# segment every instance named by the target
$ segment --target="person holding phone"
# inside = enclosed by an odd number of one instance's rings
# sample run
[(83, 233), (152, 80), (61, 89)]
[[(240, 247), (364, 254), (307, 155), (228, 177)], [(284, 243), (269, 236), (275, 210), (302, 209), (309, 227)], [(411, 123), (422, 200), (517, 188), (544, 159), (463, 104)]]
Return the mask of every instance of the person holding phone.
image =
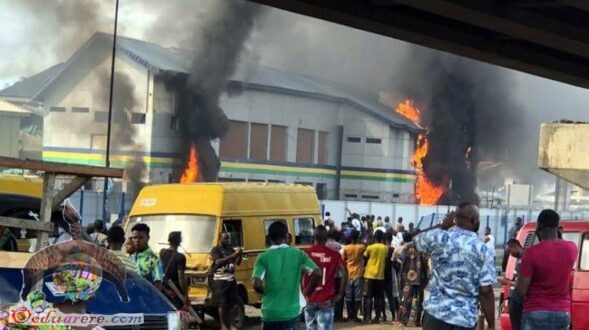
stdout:
[(235, 318), (232, 307), (238, 303), (236, 300), (238, 296), (237, 285), (235, 278), (235, 268), (240, 265), (243, 259), (243, 251), (239, 248), (236, 250), (233, 249), (231, 241), (231, 233), (224, 232), (220, 234), (217, 246), (212, 249), (210, 254), (213, 261), (212, 267), (214, 272), (213, 277), (213, 302), (218, 308), (220, 321), (222, 330), (228, 330), (232, 328), (232, 324)]

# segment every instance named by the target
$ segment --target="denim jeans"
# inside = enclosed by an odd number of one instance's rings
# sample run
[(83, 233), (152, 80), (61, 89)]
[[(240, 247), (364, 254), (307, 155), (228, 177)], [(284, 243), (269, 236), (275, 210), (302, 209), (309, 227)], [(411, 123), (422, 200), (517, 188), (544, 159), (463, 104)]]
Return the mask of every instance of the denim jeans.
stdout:
[(569, 330), (571, 321), (570, 314), (565, 312), (547, 311), (534, 311), (530, 312), (523, 313), (522, 326), (522, 330)]
[(262, 330), (299, 330), (300, 317), (298, 316), (295, 318), (290, 320), (282, 321), (263, 321), (262, 324)]
[(523, 305), (523, 300), (520, 296), (515, 290), (511, 290), (509, 294), (509, 302), (508, 302), (510, 321), (512, 330), (522, 330)]
[(305, 307), (305, 312), (306, 330), (333, 330), (334, 306), (324, 307), (320, 307), (315, 304), (310, 304)]

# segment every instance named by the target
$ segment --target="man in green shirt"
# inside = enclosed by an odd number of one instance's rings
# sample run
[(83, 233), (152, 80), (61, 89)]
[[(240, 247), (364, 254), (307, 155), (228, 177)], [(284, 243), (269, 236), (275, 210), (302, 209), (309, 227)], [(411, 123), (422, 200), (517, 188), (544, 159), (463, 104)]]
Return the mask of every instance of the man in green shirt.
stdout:
[(162, 285), (163, 275), (163, 268), (158, 256), (151, 249), (148, 244), (150, 238), (149, 234), (151, 229), (144, 223), (137, 223), (132, 228), (132, 239), (135, 250), (135, 253), (130, 256), (131, 260), (137, 265), (138, 274), (154, 285), (158, 289), (170, 298), (175, 297), (175, 293)]
[(303, 293), (306, 299), (313, 293), (321, 278), (321, 273), (317, 266), (304, 251), (286, 245), (287, 227), (282, 221), (276, 221), (269, 226), (268, 234), (271, 245), (267, 251), (259, 255), (256, 261), (253, 273), (253, 282), (254, 288), (262, 297), (262, 309), (263, 330), (299, 330), (299, 320), (301, 309), (299, 295), (301, 288), (301, 275), (303, 271), (310, 275), (309, 285)]

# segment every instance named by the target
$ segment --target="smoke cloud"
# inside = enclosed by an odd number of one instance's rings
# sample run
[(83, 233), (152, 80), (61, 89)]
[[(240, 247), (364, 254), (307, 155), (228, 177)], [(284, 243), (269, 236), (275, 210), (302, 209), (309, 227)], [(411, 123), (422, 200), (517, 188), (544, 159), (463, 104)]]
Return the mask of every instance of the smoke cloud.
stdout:
[[(146, 172), (146, 166), (143, 160), (142, 154), (143, 146), (135, 140), (137, 131), (133, 122), (134, 109), (138, 108), (138, 103), (135, 94), (135, 88), (129, 75), (124, 72), (119, 71), (115, 71), (113, 90), (111, 147), (111, 151), (125, 151), (130, 155), (125, 162), (127, 187), (127, 192), (133, 195), (137, 194), (144, 184), (143, 180)], [(108, 106), (110, 90), (110, 70), (103, 69), (98, 72), (99, 87), (95, 92), (95, 97), (98, 101), (98, 106), (108, 111)], [(139, 117), (142, 113), (135, 113)]]
[(395, 80), (396, 90), (400, 95), (414, 99), (423, 112), (422, 124), (428, 128), (429, 152), (423, 161), (425, 174), (434, 183), (450, 188), (440, 203), (456, 203), (466, 201), (478, 203), (479, 199), (476, 193), (477, 183), (477, 167), (480, 160), (487, 160), (506, 163), (508, 167), (512, 165), (511, 158), (514, 154), (513, 148), (522, 137), (520, 128), (524, 120), (521, 107), (512, 96), (513, 85), (505, 71), (501, 71), (490, 65), (452, 55), (428, 51), (414, 46), (405, 60), (405, 65), (398, 66), (400, 72), (395, 76), (403, 78)]
[(195, 145), (199, 154), (201, 174), (205, 181), (216, 181), (220, 164), (210, 144), (210, 140), (218, 138), (224, 135), (228, 128), (228, 120), (222, 109), (218, 105), (221, 94), (226, 91), (229, 79), (235, 71), (245, 43), (253, 26), (255, 18), (262, 12), (262, 7), (245, 1), (226, 0), (217, 2), (217, 6), (210, 9), (208, 23), (196, 30), (191, 45), (197, 45), (190, 73), (189, 75), (178, 74), (168, 78), (167, 88), (176, 92), (176, 113), (178, 117), (181, 140), (178, 154), (183, 155), (182, 166), (186, 165), (191, 145)]
[(24, 0), (18, 1), (0, 0), (0, 8), (5, 8), (0, 15), (5, 26), (10, 26), (0, 32), (3, 42), (3, 55), (8, 56), (11, 61), (0, 61), (0, 77), (23, 76), (31, 75), (68, 58), (86, 40), (97, 31), (111, 32), (113, 28), (114, 1), (78, 0), (74, 1), (64, 0), (44, 1)]

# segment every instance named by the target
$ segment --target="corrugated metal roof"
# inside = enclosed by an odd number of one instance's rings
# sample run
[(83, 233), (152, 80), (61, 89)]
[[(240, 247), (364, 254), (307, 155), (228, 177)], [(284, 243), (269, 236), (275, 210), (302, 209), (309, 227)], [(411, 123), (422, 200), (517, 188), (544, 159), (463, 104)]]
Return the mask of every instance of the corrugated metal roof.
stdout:
[(31, 112), (15, 104), (6, 101), (0, 100), (0, 113), (8, 113), (13, 114), (19, 116), (24, 116), (29, 115), (32, 113)]
[(47, 82), (59, 72), (60, 72), (64, 64), (60, 63), (49, 68), (41, 72), (17, 82), (10, 86), (0, 91), (0, 97), (15, 98), (31, 99)]
[[(414, 132), (420, 128), (399, 115), (391, 114), (391, 109), (377, 101), (377, 96), (372, 97), (364, 95), (356, 91), (333, 84), (324, 83), (302, 75), (284, 72), (278, 69), (260, 65), (242, 65), (230, 80), (243, 84), (246, 88), (272, 90), (276, 92), (293, 93), (303, 96), (330, 99), (338, 102), (347, 103), (353, 107), (393, 126)], [(175, 48), (165, 48), (153, 43), (125, 37), (117, 36), (117, 48), (119, 52), (156, 73), (169, 71), (189, 74), (194, 53), (188, 50)], [(44, 88), (53, 83), (52, 78), (61, 73), (64, 64), (62, 63), (0, 91), (0, 97), (14, 97), (28, 99), (40, 94)], [(89, 47), (100, 38), (102, 42), (106, 38), (112, 39), (111, 35), (103, 33), (97, 33), (82, 47)]]

